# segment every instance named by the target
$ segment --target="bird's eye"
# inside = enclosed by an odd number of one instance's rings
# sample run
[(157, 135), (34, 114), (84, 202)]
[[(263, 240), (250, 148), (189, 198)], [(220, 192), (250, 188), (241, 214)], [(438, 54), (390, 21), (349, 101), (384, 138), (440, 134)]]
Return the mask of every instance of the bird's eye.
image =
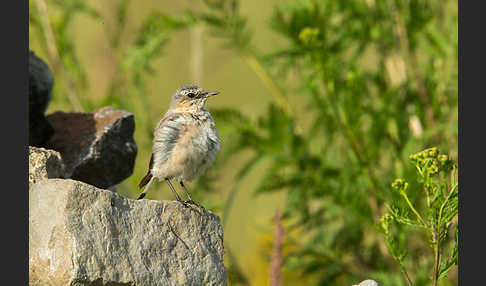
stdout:
[(191, 92), (192, 93), (188, 93), (187, 95), (190, 99), (191, 98), (195, 97), (195, 94)]

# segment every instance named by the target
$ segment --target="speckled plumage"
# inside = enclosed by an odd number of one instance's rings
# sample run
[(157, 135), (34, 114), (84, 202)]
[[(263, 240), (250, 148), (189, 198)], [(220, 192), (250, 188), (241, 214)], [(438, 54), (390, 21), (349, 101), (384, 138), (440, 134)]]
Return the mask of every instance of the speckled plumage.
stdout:
[(139, 198), (143, 198), (154, 178), (167, 181), (179, 201), (180, 199), (170, 182), (171, 178), (178, 181), (184, 189), (190, 200), (190, 196), (182, 182), (190, 181), (198, 177), (211, 165), (220, 149), (220, 141), (214, 120), (204, 106), (208, 97), (218, 92), (207, 92), (196, 86), (183, 86), (174, 93), (169, 109), (162, 119), (158, 123), (154, 132), (152, 155), (147, 173), (140, 183), (139, 187), (147, 186)]

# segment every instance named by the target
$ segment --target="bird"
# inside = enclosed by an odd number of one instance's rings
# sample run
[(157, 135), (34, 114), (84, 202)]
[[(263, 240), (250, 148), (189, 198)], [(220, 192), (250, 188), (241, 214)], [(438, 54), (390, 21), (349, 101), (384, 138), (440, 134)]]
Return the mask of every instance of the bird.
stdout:
[[(189, 203), (197, 205), (191, 197), (184, 183), (198, 177), (212, 164), (221, 148), (221, 144), (216, 125), (209, 111), (205, 109), (206, 100), (210, 97), (220, 93), (216, 91), (209, 92), (195, 85), (182, 85), (172, 96), (169, 109), (155, 127), (152, 151), (147, 172), (138, 185), (139, 189), (145, 186), (145, 188), (137, 200), (143, 199), (155, 178), (166, 181), (178, 201), (185, 205)], [(170, 180), (178, 181), (189, 200), (185, 201), (181, 199)]]

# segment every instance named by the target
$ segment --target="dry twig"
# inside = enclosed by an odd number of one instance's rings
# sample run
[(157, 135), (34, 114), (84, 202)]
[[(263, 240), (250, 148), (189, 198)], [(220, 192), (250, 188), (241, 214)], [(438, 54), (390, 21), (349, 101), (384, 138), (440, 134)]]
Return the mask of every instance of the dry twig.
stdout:
[(270, 281), (269, 286), (277, 286), (281, 285), (280, 269), (282, 262), (282, 244), (284, 232), (281, 221), (282, 216), (280, 211), (281, 210), (277, 209), (274, 219), (275, 224), (274, 239), (274, 243), (273, 247), (271, 263), (270, 268)]

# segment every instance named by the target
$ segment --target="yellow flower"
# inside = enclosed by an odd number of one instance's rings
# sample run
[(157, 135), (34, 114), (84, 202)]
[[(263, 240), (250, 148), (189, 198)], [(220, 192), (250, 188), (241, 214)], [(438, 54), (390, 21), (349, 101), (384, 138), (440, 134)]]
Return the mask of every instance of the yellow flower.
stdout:
[(392, 188), (393, 188), (397, 191), (401, 193), (403, 192), (404, 193), (408, 187), (408, 183), (402, 179), (400, 178), (396, 179), (395, 180), (392, 184)]
[(438, 156), (438, 159), (441, 164), (445, 163), (448, 159), (448, 156), (444, 154), (442, 154)]
[(298, 35), (300, 41), (306, 45), (310, 44), (311, 43), (316, 40), (319, 33), (319, 29), (314, 27), (315, 28), (309, 27), (305, 27), (300, 31), (299, 36)]
[(425, 150), (427, 153), (429, 158), (436, 158), (438, 154), (439, 153), (437, 148), (435, 147), (433, 147)]
[(388, 234), (389, 232), (389, 226), (392, 221), (393, 221), (393, 217), (391, 215), (387, 214), (385, 214), (380, 220), (381, 224), (380, 225), (385, 234)]

